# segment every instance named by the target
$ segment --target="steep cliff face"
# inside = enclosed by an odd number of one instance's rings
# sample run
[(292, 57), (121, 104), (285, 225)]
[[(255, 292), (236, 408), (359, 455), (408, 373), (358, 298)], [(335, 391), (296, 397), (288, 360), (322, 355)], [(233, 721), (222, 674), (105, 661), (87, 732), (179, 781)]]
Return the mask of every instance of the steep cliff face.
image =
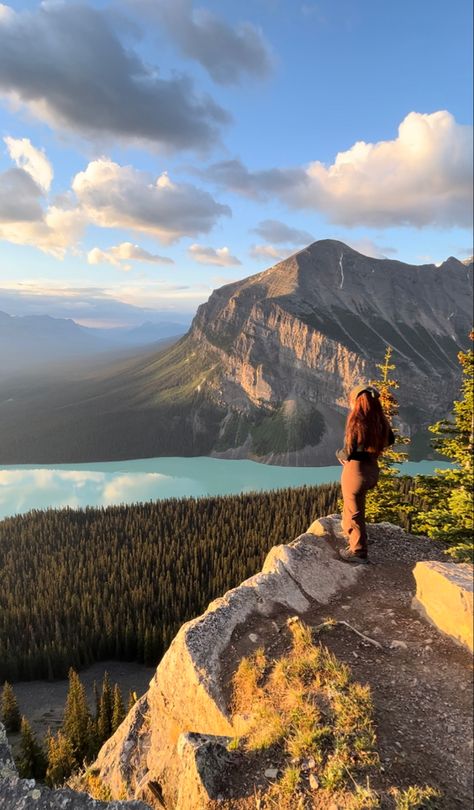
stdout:
[(198, 311), (188, 334), (167, 351), (75, 383), (44, 387), (25, 397), (24, 388), (5, 393), (0, 430), (0, 462), (50, 462), (110, 459), (162, 455), (211, 455), (254, 459), (279, 464), (332, 464), (343, 430), (347, 395), (352, 386), (375, 375), (387, 345), (392, 345), (400, 383), (400, 416), (404, 429), (416, 437), (413, 446), (421, 458), (428, 449), (426, 426), (449, 413), (461, 378), (456, 354), (467, 345), (472, 316), (472, 266), (451, 258), (441, 265), (414, 266), (395, 261), (368, 258), (339, 242), (323, 239), (264, 272), (216, 290)]
[(443, 265), (410, 266), (397, 261), (369, 259), (339, 242), (325, 240), (314, 244), (267, 271), (215, 291), (207, 303), (200, 307), (183, 347), (190, 357), (207, 358), (207, 371), (198, 385), (199, 391), (225, 413), (212, 451), (218, 455), (259, 457), (277, 463), (327, 463), (333, 461), (333, 453), (341, 432), (348, 392), (353, 385), (376, 374), (376, 365), (382, 358), (386, 345), (392, 345), (400, 381), (401, 419), (409, 433), (416, 433), (450, 410), (459, 380), (458, 350), (466, 345), (471, 321), (472, 267), (450, 257)]

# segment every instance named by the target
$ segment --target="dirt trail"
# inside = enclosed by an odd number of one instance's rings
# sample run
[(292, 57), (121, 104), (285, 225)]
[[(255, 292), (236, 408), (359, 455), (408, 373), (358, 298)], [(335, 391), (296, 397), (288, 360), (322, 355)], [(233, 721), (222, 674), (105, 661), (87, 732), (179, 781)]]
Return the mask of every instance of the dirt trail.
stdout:
[[(473, 807), (473, 697), (472, 658), (466, 650), (441, 634), (410, 606), (416, 588), (412, 570), (416, 561), (430, 559), (446, 560), (441, 546), (425, 539), (404, 535), (394, 527), (387, 527), (382, 538), (378, 531), (370, 548), (371, 565), (367, 566), (358, 585), (328, 606), (315, 605), (301, 618), (315, 629), (328, 618), (348, 622), (355, 628), (381, 644), (379, 648), (365, 641), (349, 628), (339, 624), (331, 629), (319, 631), (318, 638), (342, 660), (349, 664), (356, 679), (371, 686), (382, 769), (379, 779), (371, 785), (378, 791), (393, 786), (406, 787), (412, 784), (429, 784), (440, 789), (442, 797), (438, 806), (444, 810), (468, 810)], [(277, 658), (289, 650), (288, 614), (282, 612), (267, 619), (257, 618), (242, 631), (236, 632), (232, 640), (232, 659), (223, 664), (222, 683), (227, 685), (240, 658), (263, 646), (270, 657)], [(247, 785), (241, 796), (253, 794), (252, 777), (263, 785), (254, 768), (247, 776)], [(228, 806), (242, 807), (247, 806), (239, 801)]]

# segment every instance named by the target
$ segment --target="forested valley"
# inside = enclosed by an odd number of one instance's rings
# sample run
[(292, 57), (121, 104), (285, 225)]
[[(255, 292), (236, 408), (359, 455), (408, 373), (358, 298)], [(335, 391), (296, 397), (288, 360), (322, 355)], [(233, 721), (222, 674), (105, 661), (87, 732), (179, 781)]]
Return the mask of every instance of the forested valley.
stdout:
[(271, 545), (289, 542), (305, 530), (316, 517), (336, 511), (339, 489), (337, 483), (265, 493), (195, 499), (176, 499), (132, 505), (98, 508), (35, 511), (0, 522), (0, 564), (2, 587), (0, 594), (0, 681), (64, 678), (71, 666), (79, 670), (95, 661), (111, 659), (136, 661), (156, 665), (182, 623), (202, 612), (212, 600), (258, 571)]

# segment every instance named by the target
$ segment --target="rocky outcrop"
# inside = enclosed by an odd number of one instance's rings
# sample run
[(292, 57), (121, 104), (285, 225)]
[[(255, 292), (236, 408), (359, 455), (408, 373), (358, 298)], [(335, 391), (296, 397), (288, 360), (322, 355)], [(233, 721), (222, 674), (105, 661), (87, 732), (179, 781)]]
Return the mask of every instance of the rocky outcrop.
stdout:
[(462, 564), (448, 563), (432, 561), (423, 561), (416, 564), (413, 574), (416, 581), (416, 594), (412, 604), (439, 629), (472, 651), (474, 647), (474, 639), (473, 592), (474, 588), (472, 564)]
[(32, 779), (20, 779), (14, 762), (3, 725), (0, 722), (0, 810), (150, 810), (144, 802), (138, 801), (120, 801), (106, 802), (95, 800), (86, 794), (67, 789), (51, 790), (43, 785), (37, 783)]
[(283, 611), (288, 615), (305, 613), (313, 602), (325, 604), (364, 575), (364, 566), (349, 566), (339, 560), (333, 541), (340, 531), (339, 520), (335, 516), (315, 521), (308, 532), (289, 544), (272, 547), (260, 572), (209, 605), (206, 613), (182, 627), (158, 667), (147, 694), (102, 749), (94, 766), (115, 796), (125, 784), (130, 796), (142, 798), (154, 807), (192, 807), (183, 799), (208, 786), (208, 799), (220, 791), (214, 777), (202, 773), (204, 760), (209, 761), (208, 752), (218, 759), (223, 756), (222, 738), (234, 735), (228, 704), (228, 684), (222, 674), (232, 656), (233, 635), (253, 618), (260, 616), (270, 617)]

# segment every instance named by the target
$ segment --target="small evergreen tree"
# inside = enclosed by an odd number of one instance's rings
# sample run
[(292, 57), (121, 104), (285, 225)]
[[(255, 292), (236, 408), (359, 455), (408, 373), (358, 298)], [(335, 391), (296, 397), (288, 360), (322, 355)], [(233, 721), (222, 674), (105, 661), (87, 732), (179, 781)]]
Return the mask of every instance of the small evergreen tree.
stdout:
[(105, 672), (102, 684), (102, 689), (100, 701), (99, 714), (97, 725), (97, 734), (101, 745), (111, 736), (112, 730), (113, 695), (108, 673), (109, 672)]
[(119, 684), (115, 684), (113, 695), (113, 706), (112, 715), (111, 730), (113, 734), (125, 718), (125, 710), (122, 696), (121, 691), (118, 685)]
[[(403, 523), (406, 527), (408, 517), (413, 509), (412, 504), (403, 498), (403, 489), (399, 484), (399, 464), (407, 460), (408, 454), (391, 446), (384, 451), (378, 460), (380, 472), (378, 484), (376, 488), (368, 492), (366, 502), (366, 518), (372, 522), (387, 521), (397, 524)], [(380, 390), (380, 401), (384, 412), (391, 426), (395, 436), (395, 446), (408, 445), (411, 439), (402, 435), (399, 430), (394, 424), (394, 417), (398, 415), (399, 408), (397, 399), (394, 393), (399, 387), (399, 382), (391, 376), (396, 367), (392, 360), (392, 348), (387, 346), (383, 362), (376, 365), (380, 373), (378, 378), (369, 382)]]
[(57, 787), (62, 785), (69, 777), (73, 772), (77, 766), (76, 760), (71, 742), (61, 730), (54, 736), (49, 734), (47, 738), (47, 759), (46, 782), (51, 787)]
[(1, 707), (1, 718), (7, 732), (11, 732), (14, 733), (20, 731), (21, 725), (21, 716), (16, 697), (14, 693), (13, 688), (9, 682), (5, 681), (2, 692)]
[(25, 778), (44, 779), (46, 768), (46, 761), (44, 753), (35, 736), (27, 719), (23, 716), (21, 720), (21, 733), (19, 754), (17, 761), (18, 773), (21, 778)]
[(130, 689), (128, 695), (127, 710), (127, 714), (129, 713), (135, 704), (137, 700), (137, 697), (136, 692)]
[(94, 704), (95, 710), (95, 714), (94, 718), (96, 722), (98, 722), (100, 707), (100, 695), (98, 686), (96, 681), (94, 679), (93, 686)]
[[(453, 467), (446, 469), (437, 469), (434, 476), (417, 478), (416, 494), (425, 501), (426, 507), (416, 517), (416, 529), (432, 538), (444, 541), (449, 545), (447, 552), (457, 561), (474, 560), (474, 494), (473, 490), (474, 478), (474, 351), (472, 347), (468, 351), (457, 354), (463, 373), (460, 397), (453, 405), (453, 419), (439, 421), (429, 428), (435, 436), (433, 444), (437, 451), (453, 463)], [(474, 332), (469, 337), (474, 340)]]
[(71, 744), (77, 764), (82, 765), (83, 761), (89, 754), (91, 746), (90, 733), (91, 735), (91, 719), (84, 687), (78, 675), (72, 667), (69, 671), (69, 687), (64, 714), (62, 729), (65, 735)]

